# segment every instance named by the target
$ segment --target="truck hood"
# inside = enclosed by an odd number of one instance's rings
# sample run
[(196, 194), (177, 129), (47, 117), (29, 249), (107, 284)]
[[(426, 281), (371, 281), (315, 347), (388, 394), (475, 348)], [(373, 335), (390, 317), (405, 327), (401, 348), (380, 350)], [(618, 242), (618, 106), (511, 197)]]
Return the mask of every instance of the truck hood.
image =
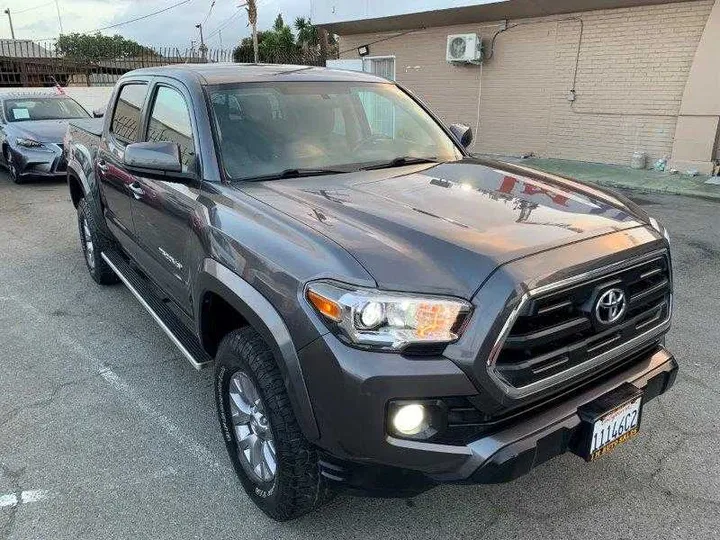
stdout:
[(8, 124), (13, 127), (13, 134), (18, 137), (31, 139), (42, 142), (61, 144), (68, 127), (69, 120), (39, 120), (35, 121), (27, 121)]
[(646, 217), (632, 203), (585, 185), (524, 168), (493, 162), (466, 159), (456, 162), (360, 172), (340, 175), (278, 180), (238, 185), (238, 189), (291, 216), (342, 246), (373, 276), (379, 287), (387, 289), (450, 294), (469, 298), (497, 267), (511, 260), (592, 237), (644, 225)]

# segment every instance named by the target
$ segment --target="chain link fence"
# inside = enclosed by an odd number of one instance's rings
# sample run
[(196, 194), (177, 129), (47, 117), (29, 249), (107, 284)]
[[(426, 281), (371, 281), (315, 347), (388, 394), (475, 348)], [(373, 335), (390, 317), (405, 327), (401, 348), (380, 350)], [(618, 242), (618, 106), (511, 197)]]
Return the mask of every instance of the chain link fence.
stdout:
[[(135, 69), (176, 64), (233, 62), (253, 63), (253, 54), (241, 49), (214, 49), (208, 50), (168, 48), (143, 48), (130, 52), (109, 52), (82, 55), (78, 54), (64, 55), (57, 51), (54, 43), (38, 43), (27, 40), (0, 40), (0, 87), (51, 87), (57, 84), (64, 86), (112, 86), (123, 74)], [(317, 51), (298, 49), (294, 51), (261, 54), (261, 63), (325, 66), (326, 56)]]

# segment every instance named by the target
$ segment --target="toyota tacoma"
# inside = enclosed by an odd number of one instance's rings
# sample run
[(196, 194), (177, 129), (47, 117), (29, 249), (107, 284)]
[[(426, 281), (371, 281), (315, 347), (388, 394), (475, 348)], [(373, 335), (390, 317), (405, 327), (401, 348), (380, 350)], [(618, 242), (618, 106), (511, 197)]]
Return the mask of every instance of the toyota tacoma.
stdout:
[(672, 312), (672, 273), (668, 235), (662, 225), (625, 197), (577, 181), (469, 155), (473, 132), (463, 124), (444, 125), (422, 101), (398, 84), (369, 74), (300, 66), (218, 64), (139, 69), (123, 76), (116, 85), (104, 119), (77, 120), (70, 124), (65, 143), (70, 195), (77, 212), (80, 241), (89, 273), (98, 284), (124, 283), (196, 369), (213, 364), (218, 418), (231, 463), (251, 500), (277, 521), (295, 518), (321, 505), (337, 488), (369, 495), (410, 497), (441, 483), (493, 483), (513, 480), (555, 456), (569, 451), (591, 462), (638, 435), (646, 404), (673, 385), (678, 363), (663, 345)]

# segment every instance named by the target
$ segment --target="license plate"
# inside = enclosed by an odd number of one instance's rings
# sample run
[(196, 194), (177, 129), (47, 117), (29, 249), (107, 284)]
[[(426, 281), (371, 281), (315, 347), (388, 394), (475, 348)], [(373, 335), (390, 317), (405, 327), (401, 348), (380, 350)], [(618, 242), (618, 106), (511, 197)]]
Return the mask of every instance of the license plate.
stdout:
[(639, 426), (642, 397), (637, 397), (632, 401), (617, 408), (595, 422), (588, 452), (590, 462), (610, 452), (620, 445), (635, 437), (639, 431)]
[(576, 453), (588, 461), (592, 461), (612, 451), (617, 447), (636, 436), (639, 431), (642, 412), (642, 391), (631, 384), (626, 383), (582, 407), (577, 411), (582, 421), (581, 429), (571, 448)]

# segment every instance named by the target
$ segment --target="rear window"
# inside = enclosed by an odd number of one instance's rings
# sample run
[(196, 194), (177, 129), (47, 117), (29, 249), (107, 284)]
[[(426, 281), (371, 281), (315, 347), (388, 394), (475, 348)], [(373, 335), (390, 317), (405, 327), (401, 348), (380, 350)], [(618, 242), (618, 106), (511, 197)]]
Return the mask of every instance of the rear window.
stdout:
[(147, 84), (141, 83), (124, 85), (120, 92), (113, 116), (110, 132), (123, 142), (133, 142), (137, 140), (138, 136), (142, 109), (148, 89)]

